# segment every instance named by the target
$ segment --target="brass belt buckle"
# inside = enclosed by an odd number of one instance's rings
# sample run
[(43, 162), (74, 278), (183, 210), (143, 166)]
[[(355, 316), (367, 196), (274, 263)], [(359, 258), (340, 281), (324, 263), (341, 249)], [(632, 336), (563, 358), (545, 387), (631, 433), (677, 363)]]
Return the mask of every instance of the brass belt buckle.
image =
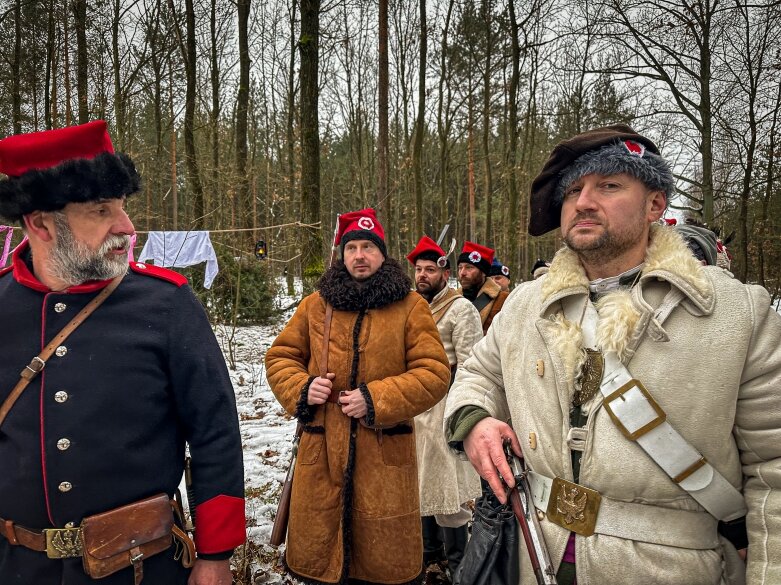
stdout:
[(583, 536), (590, 536), (594, 534), (596, 521), (601, 501), (600, 492), (557, 477), (553, 479), (547, 510), (548, 519), (560, 526)]
[(82, 545), (80, 535), (80, 528), (79, 527), (67, 528), (45, 529), (43, 532), (46, 538), (46, 553), (48, 558), (53, 559), (73, 558), (82, 556)]

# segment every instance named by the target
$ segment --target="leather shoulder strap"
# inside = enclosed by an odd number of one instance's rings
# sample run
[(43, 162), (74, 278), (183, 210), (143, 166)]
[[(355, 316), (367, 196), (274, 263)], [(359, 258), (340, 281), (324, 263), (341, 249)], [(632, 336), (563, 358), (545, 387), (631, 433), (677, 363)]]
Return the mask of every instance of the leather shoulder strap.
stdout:
[(29, 383), (42, 371), (51, 355), (67, 338), (74, 331), (99, 307), (118, 286), (124, 276), (118, 276), (108, 285), (79, 312), (20, 373), (20, 379), (0, 408), (0, 426)]
[(456, 299), (462, 297), (458, 292), (450, 288), (444, 299), (440, 303), (438, 307), (432, 313), (436, 325), (445, 315), (446, 315)]
[(330, 331), (333, 314), (333, 306), (326, 302), (326, 305), (324, 321), (324, 328), (322, 350), (320, 361), (320, 377), (326, 377), (328, 370), (328, 360), (330, 336)]

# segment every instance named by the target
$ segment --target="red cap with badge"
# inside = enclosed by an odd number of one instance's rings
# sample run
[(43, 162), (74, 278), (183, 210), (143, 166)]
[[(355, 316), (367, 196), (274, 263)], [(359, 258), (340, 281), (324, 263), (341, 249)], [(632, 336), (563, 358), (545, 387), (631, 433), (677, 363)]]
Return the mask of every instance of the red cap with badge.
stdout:
[(419, 241), (414, 249), (406, 257), (410, 263), (414, 265), (418, 259), (429, 260), (435, 262), (441, 268), (449, 268), (449, 261), (445, 252), (434, 240), (429, 237), (424, 235)]
[(349, 241), (356, 240), (367, 240), (371, 241), (377, 245), (387, 258), (387, 251), (384, 239), (384, 230), (377, 218), (375, 210), (371, 208), (364, 209), (343, 214), (339, 216), (338, 228), (334, 243), (334, 245), (340, 245), (343, 253), (344, 249), (344, 245)]
[(491, 265), (494, 257), (494, 250), (485, 246), (465, 240), (461, 253), (458, 258), (458, 263), (470, 263), (476, 266), (487, 275), (489, 274)]

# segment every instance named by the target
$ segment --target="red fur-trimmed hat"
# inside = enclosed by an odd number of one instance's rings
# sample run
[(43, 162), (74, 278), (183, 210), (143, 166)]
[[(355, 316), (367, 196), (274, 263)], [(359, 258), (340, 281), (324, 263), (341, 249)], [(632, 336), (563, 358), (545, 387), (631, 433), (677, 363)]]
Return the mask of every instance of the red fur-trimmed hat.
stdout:
[(494, 255), (494, 250), (485, 246), (468, 241), (465, 241), (461, 252), (458, 258), (458, 263), (470, 263), (474, 265), (487, 275), (489, 274)]
[(449, 260), (444, 250), (433, 240), (429, 237), (424, 235), (419, 241), (414, 249), (406, 257), (410, 263), (414, 265), (420, 259), (433, 261), (441, 268), (449, 268)]
[(387, 250), (384, 238), (384, 230), (377, 218), (375, 210), (370, 208), (350, 212), (339, 216), (338, 228), (335, 240), (334, 245), (339, 245), (343, 255), (344, 249), (344, 245), (348, 242), (354, 240), (367, 240), (371, 241), (378, 246), (385, 257), (387, 257)]
[(20, 221), (23, 216), (34, 211), (52, 211), (61, 209), (71, 202), (84, 202), (129, 196), (140, 190), (140, 178), (131, 159), (124, 154), (115, 152), (104, 121), (98, 120), (86, 124), (46, 131), (10, 136), (0, 141), (0, 172), (9, 177), (0, 182), (0, 215), (12, 221)]

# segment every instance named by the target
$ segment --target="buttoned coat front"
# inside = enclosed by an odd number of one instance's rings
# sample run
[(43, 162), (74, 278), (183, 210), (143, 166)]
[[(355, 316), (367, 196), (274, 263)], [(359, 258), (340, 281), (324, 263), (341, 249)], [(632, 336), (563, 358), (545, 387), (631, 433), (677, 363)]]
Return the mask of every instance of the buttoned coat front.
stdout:
[[(762, 287), (744, 285), (719, 268), (699, 266), (681, 240), (670, 228), (654, 226), (641, 278), (630, 291), (611, 292), (597, 303), (600, 321), (596, 336), (602, 348), (616, 350), (634, 377), (641, 381), (666, 413), (668, 422), (746, 497), (749, 545), (747, 581), (749, 585), (781, 584), (781, 460), (781, 319), (770, 306), (769, 296)], [(448, 396), (446, 418), (465, 405), (478, 405), (497, 418), (510, 421), (521, 442), (528, 466), (542, 475), (574, 479), (567, 439), (574, 378), (581, 361), (579, 324), (563, 318), (561, 303), (574, 297), (581, 304), (588, 298), (588, 280), (575, 254), (565, 248), (558, 253), (547, 276), (516, 288), (485, 338), (476, 345)], [(723, 562), (731, 545), (717, 537), (714, 520), (707, 533), (691, 534), (693, 524), (686, 518), (711, 518), (688, 493), (676, 485), (637, 445), (624, 437), (603, 408), (600, 393), (583, 407), (589, 414), (579, 482), (613, 501), (641, 503), (646, 516), (658, 514), (658, 530), (629, 539), (603, 534), (575, 538), (578, 585), (650, 583), (657, 585), (718, 585), (727, 581)], [(570, 532), (546, 519), (540, 522), (555, 565), (561, 561)], [(655, 310), (672, 286), (685, 296), (662, 325), (657, 322)], [(526, 551), (522, 549), (523, 585), (534, 583)], [(630, 514), (622, 521), (625, 532), (636, 529)], [(530, 433), (536, 434), (536, 449), (529, 440)], [(670, 517), (669, 510), (685, 511)]]
[[(412, 417), (440, 401), (447, 389), (451, 372), (427, 303), (418, 293), (409, 291), (409, 281), (395, 262), (388, 260), (365, 286), (354, 283), (341, 263), (326, 273), (319, 291), (305, 298), (266, 354), (267, 377), (274, 393), (284, 408), (304, 425), (294, 476), (285, 561), (294, 573), (309, 580), (328, 583), (345, 582), (349, 578), (378, 583), (404, 583), (415, 580), (422, 570), (422, 544)], [(334, 373), (333, 392), (360, 388), (370, 408), (366, 423), (392, 427), (380, 432), (358, 424), (358, 420), (345, 416), (337, 403), (308, 406), (305, 399), (311, 379), (319, 374), (326, 300), (334, 306), (328, 353), (328, 371)]]

